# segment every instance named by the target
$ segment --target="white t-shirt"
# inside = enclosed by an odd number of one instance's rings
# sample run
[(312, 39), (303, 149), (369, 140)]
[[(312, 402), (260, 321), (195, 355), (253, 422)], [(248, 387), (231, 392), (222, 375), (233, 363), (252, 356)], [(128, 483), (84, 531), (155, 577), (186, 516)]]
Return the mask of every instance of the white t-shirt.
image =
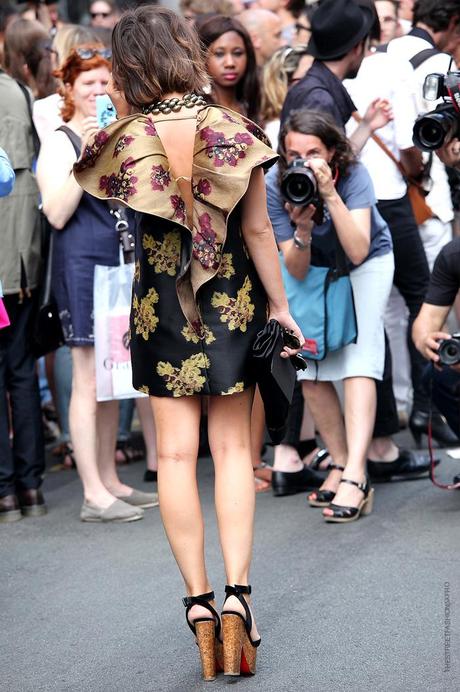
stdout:
[[(392, 104), (394, 119), (375, 133), (399, 161), (400, 151), (412, 147), (412, 126), (417, 116), (417, 112), (413, 89), (413, 69), (409, 63), (399, 63), (386, 53), (377, 52), (365, 58), (355, 79), (344, 81), (344, 86), (350, 94), (360, 115), (363, 116), (371, 102), (377, 98), (386, 99)], [(369, 139), (360, 154), (360, 159), (370, 173), (378, 200), (402, 199), (407, 189), (407, 185), (396, 165), (373, 140)], [(351, 118), (346, 127), (348, 136), (357, 128), (357, 122)]]
[(276, 119), (270, 121), (266, 123), (264, 130), (266, 135), (270, 141), (272, 148), (276, 151), (278, 147), (278, 142), (280, 127), (280, 119)]
[[(431, 170), (432, 188), (426, 200), (436, 216), (444, 223), (450, 222), (454, 217), (449, 185), (445, 168), (437, 156), (433, 155)], [(423, 98), (423, 87), (426, 76), (432, 73), (447, 74), (451, 61), (450, 56), (444, 53), (440, 53), (429, 58), (413, 71), (417, 109), (420, 114), (434, 110), (437, 102), (427, 101)], [(409, 60), (423, 50), (434, 47), (430, 42), (421, 37), (408, 35), (392, 40), (388, 45), (388, 53), (401, 63)], [(450, 69), (456, 69), (454, 63)]]
[(33, 105), (33, 118), (34, 124), (41, 142), (52, 132), (64, 124), (60, 114), (60, 110), (62, 102), (62, 97), (58, 94), (53, 94), (49, 96), (35, 101)]

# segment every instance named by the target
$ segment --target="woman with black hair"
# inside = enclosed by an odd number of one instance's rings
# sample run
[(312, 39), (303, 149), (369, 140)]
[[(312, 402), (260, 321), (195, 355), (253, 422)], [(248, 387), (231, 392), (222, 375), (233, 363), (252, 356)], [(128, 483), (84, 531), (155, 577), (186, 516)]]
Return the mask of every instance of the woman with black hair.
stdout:
[(211, 78), (211, 92), (207, 100), (212, 103), (227, 107), (240, 113), (257, 122), (260, 100), (260, 90), (254, 49), (249, 34), (240, 22), (236, 19), (222, 15), (214, 15), (196, 25), (199, 38), (206, 51), (205, 59), (208, 73)]

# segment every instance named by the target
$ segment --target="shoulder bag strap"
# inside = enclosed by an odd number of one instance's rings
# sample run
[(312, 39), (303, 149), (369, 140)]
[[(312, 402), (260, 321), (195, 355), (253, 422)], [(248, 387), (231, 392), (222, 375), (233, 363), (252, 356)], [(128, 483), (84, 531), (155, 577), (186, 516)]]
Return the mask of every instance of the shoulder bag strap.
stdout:
[[(407, 180), (408, 176), (405, 170), (403, 165), (394, 155), (388, 147), (387, 147), (379, 136), (375, 134), (371, 134), (371, 138), (380, 148), (393, 162), (397, 167), (403, 177)], [(362, 118), (357, 111), (351, 113), (353, 118), (356, 122), (361, 123), (363, 119)]]
[(55, 231), (51, 228), (50, 233), (48, 248), (48, 255), (47, 257), (44, 287), (42, 299), (42, 305), (46, 305), (50, 301), (51, 291), (52, 266), (53, 246), (53, 237)]
[(412, 57), (409, 61), (414, 69), (414, 70), (418, 68), (421, 64), (431, 57), (440, 53), (441, 51), (434, 47), (428, 48), (421, 51)]
[(81, 151), (81, 140), (79, 136), (70, 128), (65, 125), (61, 125), (56, 131), (61, 131), (66, 134), (72, 144), (78, 159), (80, 157)]

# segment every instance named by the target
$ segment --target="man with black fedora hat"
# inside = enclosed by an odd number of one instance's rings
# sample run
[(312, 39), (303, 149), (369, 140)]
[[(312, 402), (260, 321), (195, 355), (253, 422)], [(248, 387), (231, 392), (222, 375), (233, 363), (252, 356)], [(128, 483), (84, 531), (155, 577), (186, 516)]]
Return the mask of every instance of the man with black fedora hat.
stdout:
[[(311, 21), (311, 36), (308, 48), (309, 53), (315, 58), (313, 64), (304, 77), (290, 89), (282, 110), (281, 121), (286, 120), (292, 110), (307, 108), (326, 112), (333, 116), (339, 126), (344, 127), (356, 108), (351, 98), (341, 82), (345, 79), (355, 77), (365, 54), (366, 42), (371, 30), (375, 16), (370, 8), (360, 6), (353, 0), (323, 0), (313, 15)], [(351, 140), (355, 150), (359, 151), (373, 132), (387, 123), (391, 117), (389, 105), (386, 101), (375, 100), (369, 107), (363, 118), (363, 121), (353, 134)]]

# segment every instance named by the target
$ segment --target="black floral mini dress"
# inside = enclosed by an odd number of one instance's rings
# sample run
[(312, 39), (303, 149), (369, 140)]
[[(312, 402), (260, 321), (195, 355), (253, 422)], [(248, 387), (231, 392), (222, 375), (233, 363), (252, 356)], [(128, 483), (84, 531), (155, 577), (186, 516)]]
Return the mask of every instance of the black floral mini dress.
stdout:
[(187, 226), (186, 206), (177, 183), (170, 174), (168, 161), (155, 127), (155, 116), (138, 114), (124, 118), (98, 132), (75, 167), (76, 179), (86, 191), (100, 199), (115, 199), (137, 211), (135, 266), (130, 329), (134, 388), (153, 396), (228, 395), (242, 391), (255, 382), (250, 363), (251, 348), (257, 332), (265, 325), (267, 318), (267, 302), (266, 295), (244, 242), (241, 230), (240, 202), (247, 189), (252, 170), (258, 166), (268, 167), (276, 161), (276, 155), (269, 147), (264, 134), (254, 123), (239, 114), (221, 107), (205, 106), (198, 112), (195, 139), (192, 178), (193, 202), (193, 228)]

